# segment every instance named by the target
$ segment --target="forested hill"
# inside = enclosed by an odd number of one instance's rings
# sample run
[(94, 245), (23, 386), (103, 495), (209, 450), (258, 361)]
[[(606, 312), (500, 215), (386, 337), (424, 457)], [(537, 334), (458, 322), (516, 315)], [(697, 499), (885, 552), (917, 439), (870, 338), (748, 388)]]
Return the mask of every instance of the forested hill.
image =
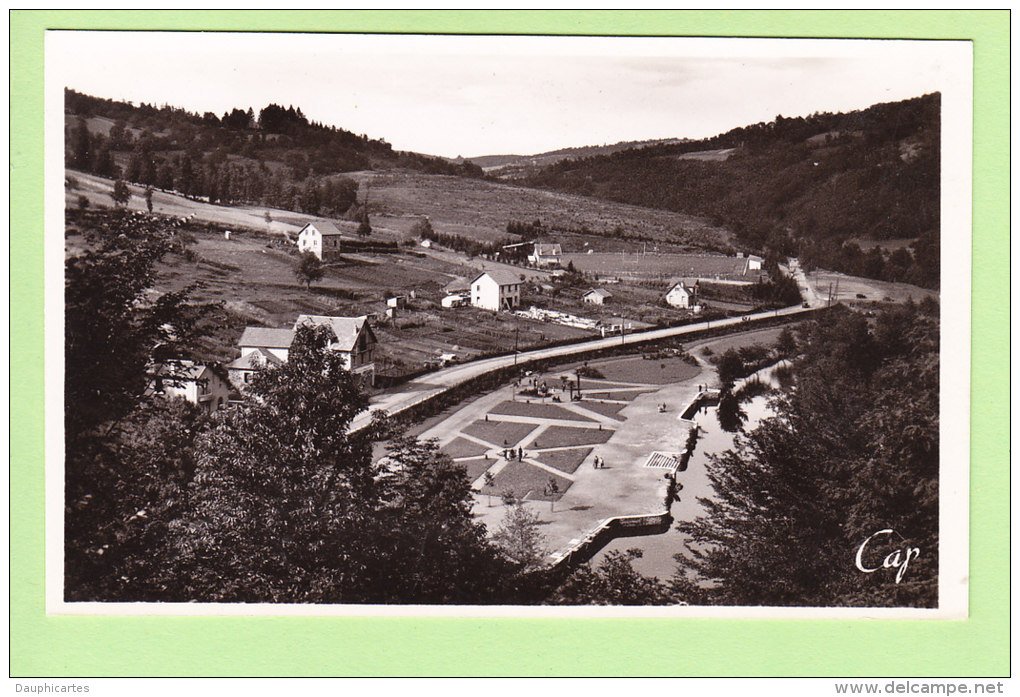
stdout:
[[(936, 93), (904, 101), (876, 105), (861, 111), (790, 118), (738, 128), (709, 139), (631, 149), (607, 155), (564, 160), (530, 173), (528, 185), (710, 217), (715, 223), (729, 226), (745, 246), (767, 253), (797, 254), (808, 267), (817, 266), (853, 274), (938, 288), (939, 276), (940, 173), (940, 95)], [(912, 241), (912, 245), (883, 250), (872, 243), (891, 239)]]
[(256, 203), (314, 214), (344, 213), (351, 204), (348, 181), (338, 181), (338, 173), (369, 169), (404, 168), (428, 173), (480, 177), (483, 170), (469, 162), (452, 163), (442, 158), (394, 150), (389, 143), (307, 120), (299, 108), (269, 104), (257, 113), (251, 107), (237, 108), (220, 116), (207, 112), (201, 115), (170, 106), (137, 105), (89, 96), (65, 89), (65, 162), (72, 168), (225, 203)]

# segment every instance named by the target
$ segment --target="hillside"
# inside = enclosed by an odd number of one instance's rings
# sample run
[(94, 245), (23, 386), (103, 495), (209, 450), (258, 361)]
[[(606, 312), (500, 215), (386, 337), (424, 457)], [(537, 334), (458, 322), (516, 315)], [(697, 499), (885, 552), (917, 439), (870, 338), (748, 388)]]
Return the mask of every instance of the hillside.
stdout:
[[(731, 229), (742, 246), (764, 252), (799, 256), (807, 267), (822, 267), (850, 274), (937, 288), (939, 280), (940, 169), (940, 97), (938, 93), (900, 102), (876, 105), (858, 112), (815, 114), (806, 118), (785, 118), (736, 129), (706, 140), (632, 148), (606, 155), (566, 159), (528, 173), (527, 185), (708, 217), (716, 224)], [(884, 239), (910, 239), (910, 245), (888, 252), (877, 246)]]
[(535, 169), (552, 165), (566, 159), (607, 155), (626, 150), (638, 149), (653, 146), (675, 144), (687, 141), (679, 139), (668, 139), (666, 140), (628, 141), (607, 145), (564, 148), (533, 155), (487, 155), (468, 158), (455, 158), (450, 161), (457, 164), (471, 163), (482, 168), (485, 172), (506, 180), (524, 178)]
[(393, 150), (389, 143), (309, 121), (298, 108), (270, 104), (259, 110), (236, 108), (220, 117), (210, 112), (200, 115), (170, 106), (133, 105), (65, 90), (65, 164), (73, 169), (216, 202), (262, 205), (312, 214), (344, 214), (357, 204), (357, 188), (343, 173), (369, 169), (405, 169), (424, 173), (480, 177), (482, 169), (469, 163), (454, 164), (437, 157)]

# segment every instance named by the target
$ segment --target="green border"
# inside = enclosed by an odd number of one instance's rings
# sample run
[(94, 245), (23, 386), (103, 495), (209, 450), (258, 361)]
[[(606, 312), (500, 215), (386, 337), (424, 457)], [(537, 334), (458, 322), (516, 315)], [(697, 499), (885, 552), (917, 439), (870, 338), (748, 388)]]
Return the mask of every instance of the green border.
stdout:
[[(11, 676), (431, 675), (864, 676), (1003, 676), (1009, 674), (1009, 497), (1008, 412), (1009, 281), (1009, 11), (754, 11), (641, 12), (445, 11), (271, 12), (191, 11), (14, 11), (10, 13), (11, 165), (11, 518)], [(970, 619), (965, 621), (412, 619), (290, 618), (46, 617), (43, 590), (43, 273), (41, 227), (43, 208), (43, 33), (46, 28), (457, 33), (630, 34), (966, 39), (974, 41), (974, 195)]]

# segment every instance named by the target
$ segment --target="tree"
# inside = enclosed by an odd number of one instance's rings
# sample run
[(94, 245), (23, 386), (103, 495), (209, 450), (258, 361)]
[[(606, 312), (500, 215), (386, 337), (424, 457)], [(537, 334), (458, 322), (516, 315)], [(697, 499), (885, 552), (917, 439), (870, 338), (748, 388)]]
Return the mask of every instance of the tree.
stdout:
[(500, 527), (493, 536), (493, 541), (502, 551), (505, 556), (522, 572), (529, 572), (540, 568), (545, 553), (542, 544), (542, 538), (537, 529), (538, 516), (524, 506), (523, 502), (510, 495), (504, 497), (504, 502), (507, 503), (505, 515)]
[(372, 229), (370, 224), (369, 217), (367, 210), (367, 207), (363, 207), (361, 212), (359, 225), (357, 229), (357, 234), (364, 237), (371, 235)]
[[(938, 322), (911, 306), (878, 315), (873, 331), (865, 317), (838, 306), (807, 328), (799, 347), (801, 354), (793, 363), (797, 383), (776, 402), (777, 417), (764, 420), (731, 450), (709, 463), (708, 475), (716, 495), (702, 500), (707, 514), (691, 522), (680, 522), (679, 529), (691, 536), (687, 566), (707, 582), (707, 602), (722, 604), (781, 605), (933, 606), (937, 600), (938, 560)], [(898, 545), (922, 551), (900, 583), (884, 573), (863, 574), (854, 567), (854, 552), (872, 533), (885, 528), (896, 530)]]
[(163, 582), (170, 596), (182, 600), (292, 602), (343, 602), (363, 596), (373, 579), (361, 570), (374, 567), (374, 541), (369, 522), (380, 490), (371, 456), (371, 433), (348, 434), (351, 420), (369, 404), (344, 366), (344, 356), (328, 348), (333, 336), (328, 327), (298, 327), (287, 364), (257, 371), (240, 405), (225, 411), (214, 428), (201, 438), (189, 512), (170, 528), (173, 563), (167, 566)]
[(546, 602), (553, 604), (586, 605), (660, 605), (677, 604), (680, 600), (671, 590), (669, 586), (654, 578), (645, 577), (633, 568), (633, 561), (643, 556), (639, 549), (631, 549), (624, 553), (616, 551), (609, 552), (596, 569), (589, 564), (579, 567), (554, 591)]
[(144, 195), (145, 200), (147, 209), (149, 213), (153, 213), (153, 197), (154, 191), (152, 186), (147, 186), (145, 190)]
[(488, 502), (490, 508), (492, 505), (492, 490), (495, 485), (495, 479), (491, 472), (487, 470), (483, 476), (483, 488), (487, 490)]
[(312, 283), (321, 280), (324, 275), (324, 270), (321, 260), (312, 252), (306, 250), (299, 259), (295, 268), (294, 272), (299, 281), (306, 284), (306, 288), (309, 290)]
[(413, 237), (423, 240), (426, 239), (433, 239), (434, 231), (430, 221), (428, 217), (421, 217), (414, 222), (411, 227), (410, 232)]
[(146, 407), (144, 393), (151, 380), (151, 366), (165, 365), (167, 381), (180, 378), (178, 359), (187, 355), (195, 339), (195, 326), (207, 309), (188, 303), (189, 288), (152, 297), (156, 264), (169, 249), (171, 231), (165, 223), (119, 211), (103, 215), (86, 234), (98, 240), (96, 248), (68, 258), (65, 263), (65, 445), (65, 580), (69, 598), (94, 599), (118, 593), (120, 576), (136, 579), (141, 571), (124, 572), (135, 563), (139, 535), (145, 534), (152, 511), (166, 509), (180, 480), (168, 481), (163, 475), (188, 469), (166, 458), (186, 458), (186, 444), (196, 431), (196, 415), (180, 405), (159, 409)]
[(130, 190), (127, 185), (123, 180), (119, 179), (115, 181), (111, 195), (111, 197), (117, 205), (121, 206), (126, 204), (130, 200), (131, 194)]

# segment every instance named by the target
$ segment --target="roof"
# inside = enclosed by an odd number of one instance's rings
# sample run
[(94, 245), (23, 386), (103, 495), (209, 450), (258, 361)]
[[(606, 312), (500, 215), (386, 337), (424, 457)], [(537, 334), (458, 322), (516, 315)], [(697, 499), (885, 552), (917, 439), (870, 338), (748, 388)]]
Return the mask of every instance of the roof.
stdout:
[(376, 339), (367, 325), (367, 317), (363, 316), (357, 317), (340, 317), (309, 315), (300, 315), (295, 322), (295, 329), (302, 325), (329, 326), (337, 340), (335, 348), (342, 351), (350, 351), (355, 348), (358, 337), (364, 328), (368, 330), (373, 341)]
[(206, 366), (202, 364), (196, 364), (192, 361), (188, 360), (177, 360), (170, 363), (162, 363), (156, 371), (156, 375), (162, 376), (167, 375), (172, 375), (175, 379), (184, 380), (198, 380), (206, 370)]
[(336, 225), (329, 221), (312, 221), (305, 226), (302, 231), (309, 227), (313, 227), (323, 236), (340, 235), (344, 234), (336, 227)]
[(263, 350), (260, 348), (243, 355), (226, 366), (228, 369), (245, 370), (253, 370), (266, 365), (280, 366), (284, 362), (273, 354)]
[(521, 283), (520, 276), (511, 271), (500, 269), (494, 269), (482, 273), (475, 277), (471, 282), (472, 285), (479, 279), (487, 275), (495, 281), (499, 286), (503, 286)]
[(687, 292), (691, 292), (694, 286), (698, 285), (697, 281), (693, 284), (689, 284), (684, 280), (679, 280), (671, 286), (667, 292), (667, 294), (679, 287)]
[(247, 326), (239, 339), (238, 345), (242, 347), (251, 347), (289, 349), (294, 337), (294, 333), (292, 329), (257, 327)]
[(613, 295), (608, 291), (602, 288), (596, 288), (592, 289), (585, 293), (585, 295), (589, 295), (594, 294), (601, 296), (603, 298), (609, 298)]
[(561, 255), (561, 245), (557, 243), (543, 244), (537, 242), (534, 246), (534, 253), (537, 255)]

